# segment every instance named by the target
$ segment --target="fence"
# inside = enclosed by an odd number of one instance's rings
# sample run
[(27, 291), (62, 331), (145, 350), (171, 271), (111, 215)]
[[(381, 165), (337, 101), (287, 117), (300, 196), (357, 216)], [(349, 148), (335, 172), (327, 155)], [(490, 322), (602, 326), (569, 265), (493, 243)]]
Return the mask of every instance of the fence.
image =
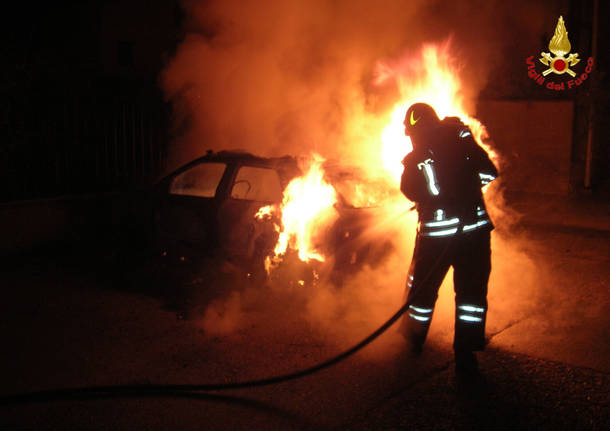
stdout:
[(4, 178), (0, 186), (0, 202), (80, 194), (110, 192), (150, 183), (161, 172), (168, 139), (168, 110), (160, 98), (139, 96), (119, 97), (115, 95), (98, 95), (94, 96), (64, 96), (51, 99), (42, 97), (29, 100), (23, 108), (14, 111), (6, 123), (0, 163)]

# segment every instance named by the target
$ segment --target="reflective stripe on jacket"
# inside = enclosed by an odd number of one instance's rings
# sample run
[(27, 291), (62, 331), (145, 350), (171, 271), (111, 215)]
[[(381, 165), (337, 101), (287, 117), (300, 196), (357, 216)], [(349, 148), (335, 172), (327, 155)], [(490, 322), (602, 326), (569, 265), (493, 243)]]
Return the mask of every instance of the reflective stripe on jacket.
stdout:
[(405, 196), (416, 204), (419, 215), (418, 233), (423, 236), (443, 237), (484, 228), (493, 230), (493, 225), (486, 211), (481, 188), (495, 179), (499, 173), (485, 151), (476, 143), (468, 127), (458, 122), (443, 120), (438, 128), (432, 130), (425, 142), (420, 142), (417, 148), (405, 157), (403, 164), (405, 168), (401, 180), (401, 190)]
[(452, 217), (447, 215), (445, 211), (441, 209), (437, 209), (433, 218), (429, 219), (421, 218), (418, 224), (417, 233), (422, 236), (433, 237), (442, 237), (451, 236), (461, 232), (470, 232), (482, 228), (493, 229), (493, 225), (484, 206), (476, 206), (476, 218), (474, 222), (470, 221), (467, 224), (457, 216)]

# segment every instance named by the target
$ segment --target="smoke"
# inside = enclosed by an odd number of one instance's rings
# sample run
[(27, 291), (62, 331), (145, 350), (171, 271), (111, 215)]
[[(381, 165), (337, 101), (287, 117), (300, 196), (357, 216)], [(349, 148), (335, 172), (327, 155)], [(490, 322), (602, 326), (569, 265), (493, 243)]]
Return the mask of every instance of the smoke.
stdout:
[(265, 156), (317, 152), (328, 158), (361, 160), (377, 142), (371, 141), (371, 130), (377, 135), (379, 115), (395, 103), (398, 96), (396, 84), (374, 85), (374, 77), (379, 61), (392, 61), (418, 52), (424, 42), (441, 42), (451, 38), (452, 55), (458, 60), (456, 68), (464, 83), (464, 97), (472, 109), (478, 92), (485, 86), (488, 74), (495, 61), (502, 57), (504, 12), (496, 1), (474, 6), (471, 2), (406, 2), (398, 0), (372, 3), (366, 0), (258, 1), (187, 1), (183, 3), (187, 18), (186, 35), (161, 77), (164, 91), (175, 107), (176, 139), (170, 151), (170, 167), (204, 154), (207, 149), (243, 149)]
[[(174, 103), (175, 139), (169, 152), (168, 170), (203, 154), (208, 150), (242, 149), (263, 156), (300, 155), (314, 152), (355, 165), (368, 165), (377, 158), (382, 118), (399, 99), (399, 83), (394, 80), (375, 83), (380, 63), (395, 63), (420, 51), (423, 43), (448, 43), (462, 84), (461, 97), (469, 113), (474, 114), (476, 98), (493, 71), (504, 64), (516, 33), (539, 48), (537, 30), (545, 24), (544, 3), (460, 2), (337, 0), (281, 1), (230, 0), (190, 1), (183, 1), (186, 18), (186, 35), (161, 77), (166, 97)], [(413, 214), (393, 219), (399, 233), (392, 236), (396, 252), (374, 268), (366, 267), (340, 288), (323, 280), (316, 289), (243, 290), (210, 305), (203, 316), (202, 326), (209, 334), (228, 334), (264, 322), (269, 313), (307, 321), (323, 338), (345, 347), (375, 328), (400, 306), (413, 243)], [(531, 292), (539, 275), (527, 255), (516, 250), (520, 239), (494, 233), (494, 267), (490, 284), (490, 317), (495, 309), (499, 317), (490, 318), (490, 325), (497, 329), (512, 318)], [(444, 282), (430, 337), (450, 336), (453, 311), (451, 283)], [(495, 224), (512, 225), (519, 215), (502, 203), (501, 194), (492, 190), (488, 195)], [(396, 343), (395, 333), (384, 338), (373, 351), (384, 352)], [(512, 63), (521, 65), (523, 59), (517, 55)], [(516, 282), (523, 287), (514, 294)], [(534, 27), (524, 21), (536, 21)], [(516, 267), (522, 275), (517, 279)]]
[[(394, 229), (384, 230), (375, 229), (371, 234), (381, 238), (392, 238), (395, 250), (375, 266), (365, 265), (339, 285), (324, 273), (315, 285), (301, 286), (293, 281), (298, 277), (295, 268), (264, 286), (254, 286), (232, 292), (226, 297), (217, 299), (207, 306), (200, 320), (200, 325), (209, 336), (228, 336), (247, 333), (265, 334), (266, 338), (281, 340), (299, 338), (305, 336), (316, 340), (315, 345), (325, 346), (321, 359), (350, 347), (378, 328), (402, 305), (405, 293), (405, 282), (414, 243), (415, 214), (411, 212), (391, 219)], [(489, 282), (487, 334), (492, 335), (536, 313), (542, 302), (551, 308), (554, 301), (561, 301), (560, 297), (554, 297), (545, 289), (552, 277), (550, 265), (531, 255), (526, 238), (518, 236), (501, 227), (492, 232), (492, 271)], [(440, 289), (426, 346), (437, 345), (447, 348), (452, 345), (454, 321), (453, 271), (450, 269)], [(380, 361), (404, 349), (404, 341), (395, 324), (389, 331), (361, 352), (361, 357), (373, 361)]]
[(243, 323), (244, 314), (242, 310), (243, 300), (240, 294), (236, 292), (232, 292), (228, 298), (214, 300), (205, 310), (201, 324), (206, 333), (214, 335), (225, 335), (233, 333), (241, 327)]

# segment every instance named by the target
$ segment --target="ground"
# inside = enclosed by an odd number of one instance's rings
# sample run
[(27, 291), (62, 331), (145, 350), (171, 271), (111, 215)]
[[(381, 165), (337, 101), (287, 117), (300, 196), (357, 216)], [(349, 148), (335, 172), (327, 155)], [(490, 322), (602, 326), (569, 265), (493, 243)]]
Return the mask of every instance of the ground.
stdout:
[[(324, 361), (369, 333), (324, 332), (333, 328), (303, 317), (302, 309), (330, 298), (324, 295), (312, 303), (304, 293), (250, 290), (234, 284), (230, 270), (223, 268), (210, 280), (196, 280), (169, 293), (162, 287), (153, 288), (140, 271), (119, 279), (104, 263), (76, 253), (12, 259), (0, 276), (4, 292), (4, 312), (0, 319), (0, 330), (5, 348), (1, 359), (1, 429), (277, 429), (422, 430), (483, 429), (610, 430), (608, 402), (610, 383), (610, 318), (607, 312), (609, 303), (610, 240), (609, 206), (594, 203), (537, 202), (519, 200), (526, 215), (512, 228), (520, 240), (504, 238), (501, 228), (494, 235), (494, 271), (509, 281), (494, 288), (494, 272), (490, 284), (489, 346), (479, 356), (483, 377), (472, 382), (456, 380), (450, 343), (451, 330), (444, 327), (441, 312), (421, 358), (408, 357), (393, 329), (359, 353), (334, 366), (304, 378), (265, 387), (201, 393), (175, 393), (161, 397), (142, 392), (138, 396), (20, 402), (11, 395), (49, 389), (106, 385), (194, 384), (232, 382), (287, 373)], [(523, 261), (522, 268), (507, 268), (506, 262)], [(438, 307), (453, 300), (445, 294)], [(389, 315), (373, 319), (379, 326)]]

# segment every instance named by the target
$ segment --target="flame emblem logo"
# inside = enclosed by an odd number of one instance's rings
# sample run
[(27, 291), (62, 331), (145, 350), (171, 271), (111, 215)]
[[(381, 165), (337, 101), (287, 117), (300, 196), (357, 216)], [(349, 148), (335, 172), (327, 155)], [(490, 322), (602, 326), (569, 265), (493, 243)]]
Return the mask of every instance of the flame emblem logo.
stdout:
[[(550, 53), (542, 52), (539, 61), (550, 68), (543, 71), (541, 75), (546, 76), (552, 72), (556, 74), (560, 74), (567, 73), (573, 77), (577, 74), (569, 68), (579, 62), (578, 53), (569, 54), (571, 49), (571, 45), (568, 38), (568, 33), (562, 16), (560, 16), (553, 36), (549, 43), (549, 49), (555, 56), (554, 58)], [(568, 53), (569, 55), (565, 57)]]

